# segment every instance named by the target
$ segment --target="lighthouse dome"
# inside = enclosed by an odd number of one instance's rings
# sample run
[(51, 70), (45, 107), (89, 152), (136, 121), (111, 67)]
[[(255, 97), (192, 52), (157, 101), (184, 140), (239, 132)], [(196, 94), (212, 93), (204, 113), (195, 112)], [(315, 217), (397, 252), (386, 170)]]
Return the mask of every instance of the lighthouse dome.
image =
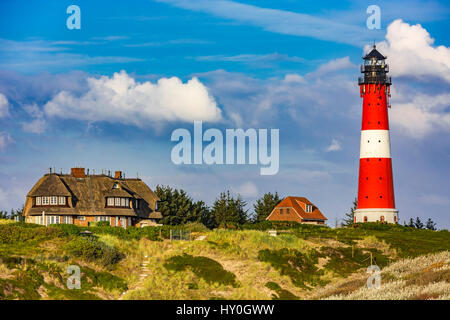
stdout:
[(375, 45), (374, 45), (372, 50), (365, 56), (362, 58), (365, 60), (373, 60), (371, 59), (380, 60), (385, 60), (387, 57), (384, 56), (377, 50)]

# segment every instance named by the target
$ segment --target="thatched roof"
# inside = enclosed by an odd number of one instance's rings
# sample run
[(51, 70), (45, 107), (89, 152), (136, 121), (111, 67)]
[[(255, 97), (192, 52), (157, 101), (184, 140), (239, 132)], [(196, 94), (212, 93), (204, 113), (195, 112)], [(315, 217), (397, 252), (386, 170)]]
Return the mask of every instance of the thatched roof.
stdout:
[[(158, 198), (154, 192), (140, 179), (118, 179), (105, 175), (89, 175), (84, 178), (77, 178), (72, 175), (58, 174), (45, 174), (36, 184), (29, 193), (27, 197), (60, 195), (70, 197), (71, 201), (68, 201), (69, 207), (65, 208), (48, 206), (42, 207), (33, 207), (26, 211), (24, 215), (39, 215), (45, 210), (46, 214), (57, 213), (64, 215), (89, 215), (132, 216), (144, 218), (148, 218), (151, 213), (154, 212)], [(106, 196), (126, 197), (140, 200), (138, 209), (130, 208), (122, 208), (106, 207)], [(113, 188), (116, 183), (119, 188)]]
[(65, 185), (59, 177), (55, 174), (47, 174), (38, 181), (28, 194), (28, 196), (51, 196), (49, 195), (56, 196), (70, 196), (71, 194)]

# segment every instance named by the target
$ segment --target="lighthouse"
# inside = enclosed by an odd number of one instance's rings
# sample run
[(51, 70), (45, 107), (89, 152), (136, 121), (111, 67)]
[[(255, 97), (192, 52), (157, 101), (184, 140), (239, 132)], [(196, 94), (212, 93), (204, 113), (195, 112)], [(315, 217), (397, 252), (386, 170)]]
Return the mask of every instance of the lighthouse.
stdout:
[(385, 61), (386, 57), (381, 54), (374, 45), (372, 50), (364, 57), (364, 63), (361, 67), (361, 71), (364, 75), (357, 80), (360, 87), (360, 95), (363, 99), (363, 105), (360, 150), (358, 197), (357, 209), (354, 214), (354, 222), (381, 222), (398, 223), (398, 211), (395, 206), (389, 127), (388, 114), (391, 81), (391, 77), (387, 75), (389, 68)]

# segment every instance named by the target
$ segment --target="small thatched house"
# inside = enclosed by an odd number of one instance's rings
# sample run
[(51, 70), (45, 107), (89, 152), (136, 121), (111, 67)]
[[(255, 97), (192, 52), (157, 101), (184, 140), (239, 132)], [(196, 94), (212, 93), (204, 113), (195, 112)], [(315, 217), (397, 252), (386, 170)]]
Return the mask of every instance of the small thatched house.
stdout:
[(157, 203), (159, 199), (153, 191), (140, 179), (122, 177), (121, 171), (116, 171), (114, 177), (105, 174), (97, 175), (86, 175), (84, 168), (72, 168), (71, 174), (59, 174), (53, 173), (45, 174), (33, 187), (27, 195), (24, 211), (25, 221), (44, 225), (64, 223), (86, 226), (95, 221), (109, 221), (110, 225), (123, 227), (134, 226), (146, 226), (155, 225), (162, 217), (161, 213), (157, 212)]

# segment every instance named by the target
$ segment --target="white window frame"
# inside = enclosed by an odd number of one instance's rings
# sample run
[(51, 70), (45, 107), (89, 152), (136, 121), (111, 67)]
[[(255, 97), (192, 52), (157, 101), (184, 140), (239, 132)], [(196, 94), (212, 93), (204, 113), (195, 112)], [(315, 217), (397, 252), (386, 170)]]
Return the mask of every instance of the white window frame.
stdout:
[(312, 213), (312, 205), (308, 204), (306, 204), (305, 208), (305, 212), (308, 213)]
[(62, 223), (65, 224), (73, 224), (73, 221), (72, 216), (63, 216), (63, 220)]
[(126, 206), (126, 202), (125, 198), (120, 198), (121, 200), (120, 201), (120, 205), (121, 207), (125, 207)]
[(58, 205), (66, 205), (66, 197), (62, 196), (59, 196), (58, 199)]
[(109, 216), (96, 216), (95, 219), (95, 221), (106, 221), (111, 222), (111, 217)]
[(50, 198), (50, 205), (58, 205), (58, 197), (56, 196), (52, 196), (48, 198)]
[(139, 199), (136, 199), (135, 202), (135, 208), (138, 209), (139, 207)]
[(114, 205), (118, 207), (120, 207), (121, 200), (119, 200), (121, 199), (117, 197), (116, 196)]
[(38, 206), (42, 205), (41, 204), (41, 197), (36, 197), (35, 201), (35, 205)]
[(107, 206), (114, 206), (114, 201), (115, 201), (113, 197), (108, 197), (107, 200)]
[(42, 197), (42, 205), (49, 205), (49, 197)]
[(57, 224), (59, 224), (59, 216), (49, 215), (47, 216), (46, 217), (46, 225)]

